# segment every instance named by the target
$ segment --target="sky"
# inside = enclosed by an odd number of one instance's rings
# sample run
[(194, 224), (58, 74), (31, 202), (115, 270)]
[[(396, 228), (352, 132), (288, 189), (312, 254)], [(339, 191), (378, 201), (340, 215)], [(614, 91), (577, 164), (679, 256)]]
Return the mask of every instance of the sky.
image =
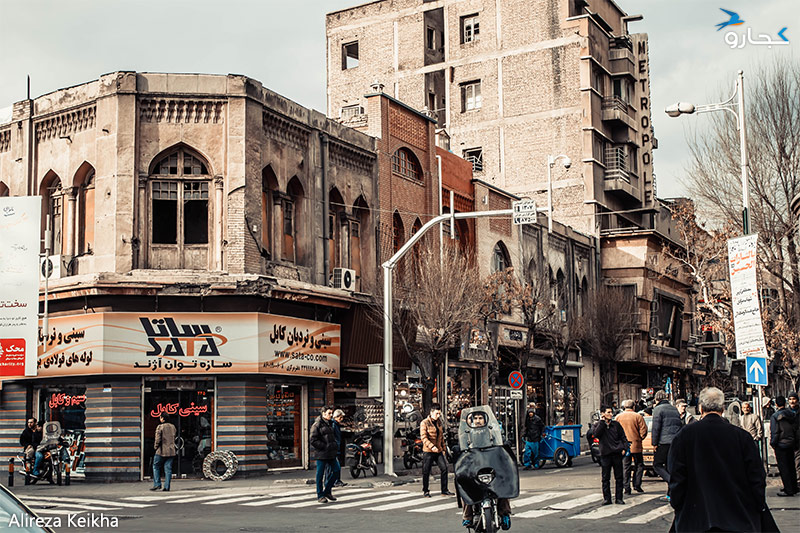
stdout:
[[(362, 0), (0, 0), (3, 41), (0, 50), (0, 109), (26, 97), (26, 75), (30, 75), (32, 97), (99, 78), (101, 74), (121, 70), (168, 72), (236, 73), (255, 78), (269, 88), (305, 106), (325, 111), (326, 80), (325, 13), (360, 4)], [(776, 56), (791, 56), (798, 60), (800, 40), (799, 0), (615, 0), (629, 15), (642, 14), (645, 20), (630, 23), (630, 31), (648, 33), (650, 45), (650, 77), (654, 132), (660, 146), (652, 156), (660, 198), (687, 194), (682, 180), (690, 160), (685, 136), (690, 127), (701, 128), (708, 119), (702, 115), (667, 118), (662, 109), (678, 100), (698, 104), (715, 102), (733, 92), (737, 70), (744, 69), (746, 88), (748, 71)], [(767, 33), (774, 41), (783, 26), (790, 45), (770, 47), (748, 43), (733, 50), (724, 38), (729, 30), (744, 36), (750, 27), (753, 41)], [(737, 12), (745, 24), (717, 31), (715, 25), (729, 19), (719, 8)]]

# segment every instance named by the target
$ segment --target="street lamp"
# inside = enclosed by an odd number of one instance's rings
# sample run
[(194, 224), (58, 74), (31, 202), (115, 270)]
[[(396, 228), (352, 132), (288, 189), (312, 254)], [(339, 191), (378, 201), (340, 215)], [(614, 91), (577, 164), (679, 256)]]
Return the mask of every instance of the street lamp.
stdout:
[(571, 160), (567, 155), (562, 154), (557, 156), (549, 155), (548, 158), (547, 172), (548, 188), (548, 233), (552, 233), (553, 211), (553, 198), (552, 175), (552, 168), (559, 159), (563, 159), (563, 165), (565, 169), (569, 169), (571, 166)]
[(749, 204), (749, 195), (745, 125), (743, 75), (743, 71), (739, 69), (737, 79), (736, 88), (733, 95), (726, 101), (712, 104), (696, 105), (684, 102), (680, 102), (669, 106), (665, 109), (667, 115), (674, 118), (684, 114), (702, 113), (722, 110), (731, 112), (736, 117), (740, 140), (740, 157), (743, 210), (742, 214), (743, 224), (743, 233), (746, 235), (750, 233)]

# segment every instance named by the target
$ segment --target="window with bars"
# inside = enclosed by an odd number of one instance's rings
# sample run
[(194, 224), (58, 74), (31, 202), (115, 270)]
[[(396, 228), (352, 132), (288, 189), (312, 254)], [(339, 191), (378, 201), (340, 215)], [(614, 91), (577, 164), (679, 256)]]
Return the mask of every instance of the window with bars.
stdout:
[(402, 148), (397, 150), (392, 157), (392, 169), (393, 173), (398, 174), (409, 179), (420, 180), (421, 172), (415, 157), (408, 149)]
[(477, 41), (480, 29), (479, 26), (479, 19), (477, 14), (470, 15), (461, 17), (461, 44)]
[(481, 108), (481, 81), (471, 81), (473, 82), (468, 82), (461, 85), (461, 90), (462, 112), (479, 109)]
[(482, 148), (474, 148), (472, 149), (464, 150), (463, 154), (463, 158), (471, 163), (473, 168), (473, 173), (483, 172), (483, 161)]

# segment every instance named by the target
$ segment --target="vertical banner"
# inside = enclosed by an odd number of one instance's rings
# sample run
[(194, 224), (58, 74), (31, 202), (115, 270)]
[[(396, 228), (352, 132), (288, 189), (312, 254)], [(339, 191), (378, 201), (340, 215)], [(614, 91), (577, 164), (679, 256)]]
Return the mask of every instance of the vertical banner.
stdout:
[(35, 376), (37, 372), (37, 345), (38, 333), (39, 261), (41, 221), (41, 197), (1, 197), (0, 202), (0, 277), (2, 284), (0, 295), (0, 376)]
[(731, 283), (731, 294), (734, 322), (737, 359), (743, 359), (747, 357), (758, 357), (767, 358), (767, 353), (762, 324), (757, 283), (757, 233), (737, 238), (728, 240), (729, 268)]

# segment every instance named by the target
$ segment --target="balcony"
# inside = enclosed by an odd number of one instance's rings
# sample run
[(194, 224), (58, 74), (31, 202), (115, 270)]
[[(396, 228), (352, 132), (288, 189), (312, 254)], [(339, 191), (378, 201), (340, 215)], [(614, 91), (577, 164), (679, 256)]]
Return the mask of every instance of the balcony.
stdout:
[(629, 106), (622, 98), (615, 96), (604, 97), (602, 103), (602, 121), (614, 121), (619, 122), (628, 127), (635, 130), (636, 126), (634, 118), (629, 115)]
[(627, 150), (625, 146), (613, 146), (607, 148), (605, 152), (605, 164), (606, 168), (604, 176), (604, 189), (606, 192), (626, 195), (635, 200), (639, 200), (638, 176), (629, 171)]

